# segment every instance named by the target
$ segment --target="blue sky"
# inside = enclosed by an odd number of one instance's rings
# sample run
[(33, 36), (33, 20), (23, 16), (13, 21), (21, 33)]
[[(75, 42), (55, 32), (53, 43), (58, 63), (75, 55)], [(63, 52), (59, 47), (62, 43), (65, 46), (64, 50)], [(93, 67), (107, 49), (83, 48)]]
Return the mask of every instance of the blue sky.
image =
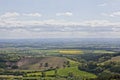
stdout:
[(12, 39), (21, 38), (120, 38), (120, 0), (0, 0), (0, 36), (1, 40), (3, 38), (7, 39), (12, 38)]

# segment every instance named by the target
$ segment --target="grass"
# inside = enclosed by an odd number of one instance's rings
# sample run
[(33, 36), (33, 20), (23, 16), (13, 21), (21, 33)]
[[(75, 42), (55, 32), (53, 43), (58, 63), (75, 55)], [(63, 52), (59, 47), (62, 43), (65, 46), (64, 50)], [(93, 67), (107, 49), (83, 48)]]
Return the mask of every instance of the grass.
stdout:
[(5, 80), (8, 79), (6, 80), (10, 79), (11, 80), (15, 78), (19, 79), (24, 78), (22, 76), (18, 76), (10, 75), (0, 75), (0, 80), (3, 80), (1, 79)]
[[(57, 69), (57, 75), (62, 76), (68, 76), (68, 73), (72, 72), (75, 76), (85, 77), (90, 78), (95, 78), (97, 76), (95, 75), (94, 74), (83, 71), (79, 70), (78, 70), (77, 66), (81, 63), (71, 60), (72, 59), (68, 59), (66, 60), (70, 61), (70, 67), (63, 68), (59, 69)], [(54, 75), (55, 73), (55, 71), (53, 70), (52, 71), (48, 71), (47, 70), (46, 75)]]
[[(63, 77), (68, 76), (69, 73), (73, 73), (74, 76), (77, 76), (89, 78), (96, 78), (96, 75), (95, 75), (91, 73), (86, 72), (84, 71), (78, 70), (77, 66), (75, 67), (69, 67), (65, 68), (57, 69), (57, 74), (58, 76), (62, 76)], [(50, 70), (52, 71), (47, 71), (45, 72), (46, 76), (47, 77), (56, 75), (55, 74), (55, 70)], [(37, 72), (35, 73), (31, 73), (27, 74), (28, 77), (33, 76), (38, 76), (36, 77), (41, 76), (41, 72)]]
[(46, 54), (50, 55), (54, 54), (52, 55), (59, 54), (73, 54), (71, 55), (78, 54), (82, 54), (87, 52), (90, 53), (90, 52), (93, 53), (98, 53), (102, 54), (107, 53), (112, 54), (116, 52), (104, 50), (92, 50), (94, 51), (90, 50), (81, 50), (67, 49), (54, 49), (56, 50), (52, 49), (54, 50), (39, 50), (43, 53), (48, 53)]
[(23, 77), (22, 80), (40, 80), (40, 77)]
[(32, 50), (33, 52), (46, 53), (48, 55), (50, 55), (55, 54), (53, 55), (58, 54), (82, 54), (84, 52), (82, 50), (78, 50), (66, 49), (67, 50), (61, 49), (54, 49), (50, 50)]
[(70, 49), (72, 50), (68, 49), (64, 50), (65, 49), (55, 49), (51, 50), (32, 50), (33, 52), (46, 53), (47, 55), (51, 55), (62, 54), (82, 54), (84, 52), (81, 50), (74, 50)]
[(40, 77), (42, 75), (41, 72), (35, 72), (33, 73), (29, 73), (25, 75), (29, 77), (32, 76), (39, 76)]
[[(112, 54), (116, 52), (113, 52), (113, 51), (107, 51), (107, 50), (48, 49), (48, 50), (45, 50), (43, 49), (42, 51), (41, 49), (29, 49), (25, 51), (30, 52), (30, 54), (33, 54), (34, 55), (34, 54), (37, 54), (38, 57), (38, 54), (44, 54), (44, 55), (58, 55), (58, 54), (109, 53), (109, 54)], [(19, 49), (16, 50), (16, 48), (4, 48), (4, 49), (0, 49), (0, 51), (1, 53), (6, 53), (6, 54), (9, 54), (10, 53), (11, 56), (11, 52), (14, 55), (13, 53), (24, 53), (24, 51), (19, 51)], [(33, 53), (35, 53), (33, 54)]]
[(70, 59), (66, 59), (70, 62), (70, 65), (71, 67), (78, 66), (80, 63), (76, 61)]
[[(60, 76), (68, 76), (68, 73), (73, 73), (74, 76), (77, 76), (91, 78), (95, 78), (96, 76), (96, 75), (83, 71), (78, 70), (78, 68), (76, 67), (67, 67), (69, 68), (65, 68), (59, 69), (57, 70), (57, 74)], [(54, 73), (54, 71), (49, 71), (48, 70), (47, 75), (53, 75)]]
[(25, 77), (21, 79), (24, 80), (67, 80), (65, 78), (61, 78), (51, 77), (43, 77), (45, 78), (39, 77)]
[(94, 50), (93, 53), (101, 53), (102, 54), (107, 53), (111, 54), (116, 53), (112, 51), (102, 50)]
[(43, 53), (49, 55), (58, 54), (59, 51), (55, 49), (53, 50), (32, 50), (32, 52), (36, 52)]

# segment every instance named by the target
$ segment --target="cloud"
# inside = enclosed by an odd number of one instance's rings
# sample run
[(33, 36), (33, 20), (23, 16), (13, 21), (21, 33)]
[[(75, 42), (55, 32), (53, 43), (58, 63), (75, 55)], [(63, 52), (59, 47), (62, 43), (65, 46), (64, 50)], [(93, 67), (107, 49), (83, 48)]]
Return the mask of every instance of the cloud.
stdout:
[(27, 16), (34, 17), (41, 17), (42, 15), (43, 14), (37, 13), (33, 13), (25, 14), (24, 12), (23, 16)]
[(8, 12), (4, 13), (4, 14), (0, 16), (1, 18), (5, 18), (16, 17), (20, 16), (20, 14), (16, 12)]
[(51, 20), (37, 21), (38, 20), (30, 21), (24, 21), (16, 20), (10, 21), (12, 20), (2, 21), (1, 19), (0, 24), (0, 30), (5, 30), (9, 31), (18, 30), (20, 29), (25, 30), (31, 32), (38, 32), (36, 33), (43, 32), (88, 32), (92, 33), (90, 32), (94, 33), (93, 32), (97, 33), (106, 32), (112, 32), (116, 30), (114, 29), (118, 29), (119, 32), (120, 28), (119, 30), (120, 26), (120, 22), (112, 22), (105, 20), (95, 20), (91, 21), (75, 22), (59, 21), (55, 20)]
[(107, 13), (103, 13), (100, 15), (111, 17), (120, 17), (120, 11), (115, 11), (117, 12)]
[(63, 20), (56, 20), (52, 19), (48, 20), (36, 20), (32, 19), (26, 20), (22, 20), (21, 21), (21, 15), (23, 18), (25, 15), (23, 17), (22, 14), (22, 13), (16, 16), (19, 16), (20, 16), (20, 17), (15, 18), (17, 19), (11, 19), (15, 17), (15, 16), (11, 16), (10, 19), (8, 16), (7, 18), (5, 17), (4, 19), (0, 17), (0, 37), (5, 37), (3, 36), (9, 37), (13, 37), (11, 36), (17, 37), (18, 37), (18, 38), (23, 36), (24, 37), (29, 37), (29, 38), (33, 36), (36, 37), (45, 37), (43, 36), (50, 37), (72, 37), (70, 36), (77, 37), (95, 37), (99, 36), (104, 37), (119, 37), (120, 35), (120, 22), (114, 22), (106, 20), (92, 20), (86, 21), (74, 22), (70, 22)]
[(66, 12), (64, 13), (56, 13), (56, 16), (72, 16), (74, 14), (70, 12)]
[(7, 12), (1, 15), (0, 16), (0, 20), (1, 18), (4, 19), (15, 19), (17, 17), (41, 17), (43, 15), (39, 13), (28, 13), (30, 14), (23, 13), (11, 12)]
[(115, 32), (120, 32), (120, 28), (116, 28), (114, 27), (111, 29)]
[(107, 3), (103, 3), (101, 4), (97, 5), (101, 7), (107, 6)]
[(115, 17), (120, 16), (120, 11), (116, 11), (118, 12), (112, 12), (114, 13), (110, 14), (111, 17)]

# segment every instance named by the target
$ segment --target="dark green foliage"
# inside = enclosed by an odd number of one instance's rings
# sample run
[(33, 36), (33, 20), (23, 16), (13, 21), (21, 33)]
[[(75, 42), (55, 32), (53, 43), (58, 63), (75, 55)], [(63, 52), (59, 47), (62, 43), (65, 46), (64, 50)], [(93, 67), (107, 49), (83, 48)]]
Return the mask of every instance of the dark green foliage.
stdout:
[(120, 74), (114, 73), (109, 72), (111, 71), (105, 71), (99, 74), (97, 79), (100, 80), (105, 80), (103, 79), (108, 80), (119, 80), (120, 78)]
[(54, 74), (56, 78), (58, 76), (58, 72), (56, 68), (55, 70), (55, 73)]
[(41, 77), (46, 77), (46, 75), (45, 71), (42, 71), (41, 73)]
[(47, 63), (45, 63), (44, 67), (48, 67), (50, 65)]
[(12, 68), (13, 69), (18, 69), (18, 66), (17, 65), (13, 65)]

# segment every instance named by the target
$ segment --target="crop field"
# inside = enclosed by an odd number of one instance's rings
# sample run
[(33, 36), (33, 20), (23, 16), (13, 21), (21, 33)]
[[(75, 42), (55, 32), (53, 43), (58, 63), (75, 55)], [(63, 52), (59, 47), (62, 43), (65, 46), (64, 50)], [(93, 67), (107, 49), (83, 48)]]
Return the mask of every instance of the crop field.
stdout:
[(33, 50), (33, 52), (35, 52), (46, 53), (48, 55), (55, 54), (53, 55), (58, 54), (82, 54), (84, 52), (81, 50), (77, 50), (65, 49), (67, 50), (63, 49), (55, 49), (51, 50)]
[(9, 54), (7, 55), (13, 56), (17, 56), (18, 54), (21, 55), (31, 55), (37, 57), (44, 56), (48, 55), (47, 56), (51, 55), (49, 56), (54, 55), (59, 55), (60, 54), (65, 55), (69, 54), (74, 55), (76, 55), (79, 54), (77, 55), (87, 53), (91, 53), (100, 54), (98, 53), (102, 54), (106, 53), (110, 54), (114, 54), (115, 52), (114, 51), (100, 50), (89, 50), (85, 49), (87, 50), (72, 49), (46, 49), (48, 50), (44, 49), (32, 49), (30, 48), (26, 50), (22, 50), (17, 48), (2, 48), (4, 49), (0, 49), (0, 53)]
[(17, 78), (18, 79), (22, 79), (24, 77), (20, 76), (8, 75), (0, 75), (0, 80), (11, 80)]
[(111, 54), (116, 53), (112, 51), (102, 50), (94, 50), (93, 53), (99, 53), (103, 54), (106, 53)]
[(59, 53), (62, 54), (83, 54), (83, 51), (81, 50), (59, 50)]
[(72, 55), (76, 54), (80, 54), (89, 53), (93, 53), (98, 54), (98, 53), (102, 54), (106, 53), (110, 54), (114, 54), (115, 52), (114, 51), (100, 50), (81, 50), (67, 49), (55, 49), (51, 50), (39, 50), (41, 51), (37, 50), (42, 53), (47, 53), (45, 54), (50, 55), (54, 54), (52, 55), (63, 54), (74, 54)]

